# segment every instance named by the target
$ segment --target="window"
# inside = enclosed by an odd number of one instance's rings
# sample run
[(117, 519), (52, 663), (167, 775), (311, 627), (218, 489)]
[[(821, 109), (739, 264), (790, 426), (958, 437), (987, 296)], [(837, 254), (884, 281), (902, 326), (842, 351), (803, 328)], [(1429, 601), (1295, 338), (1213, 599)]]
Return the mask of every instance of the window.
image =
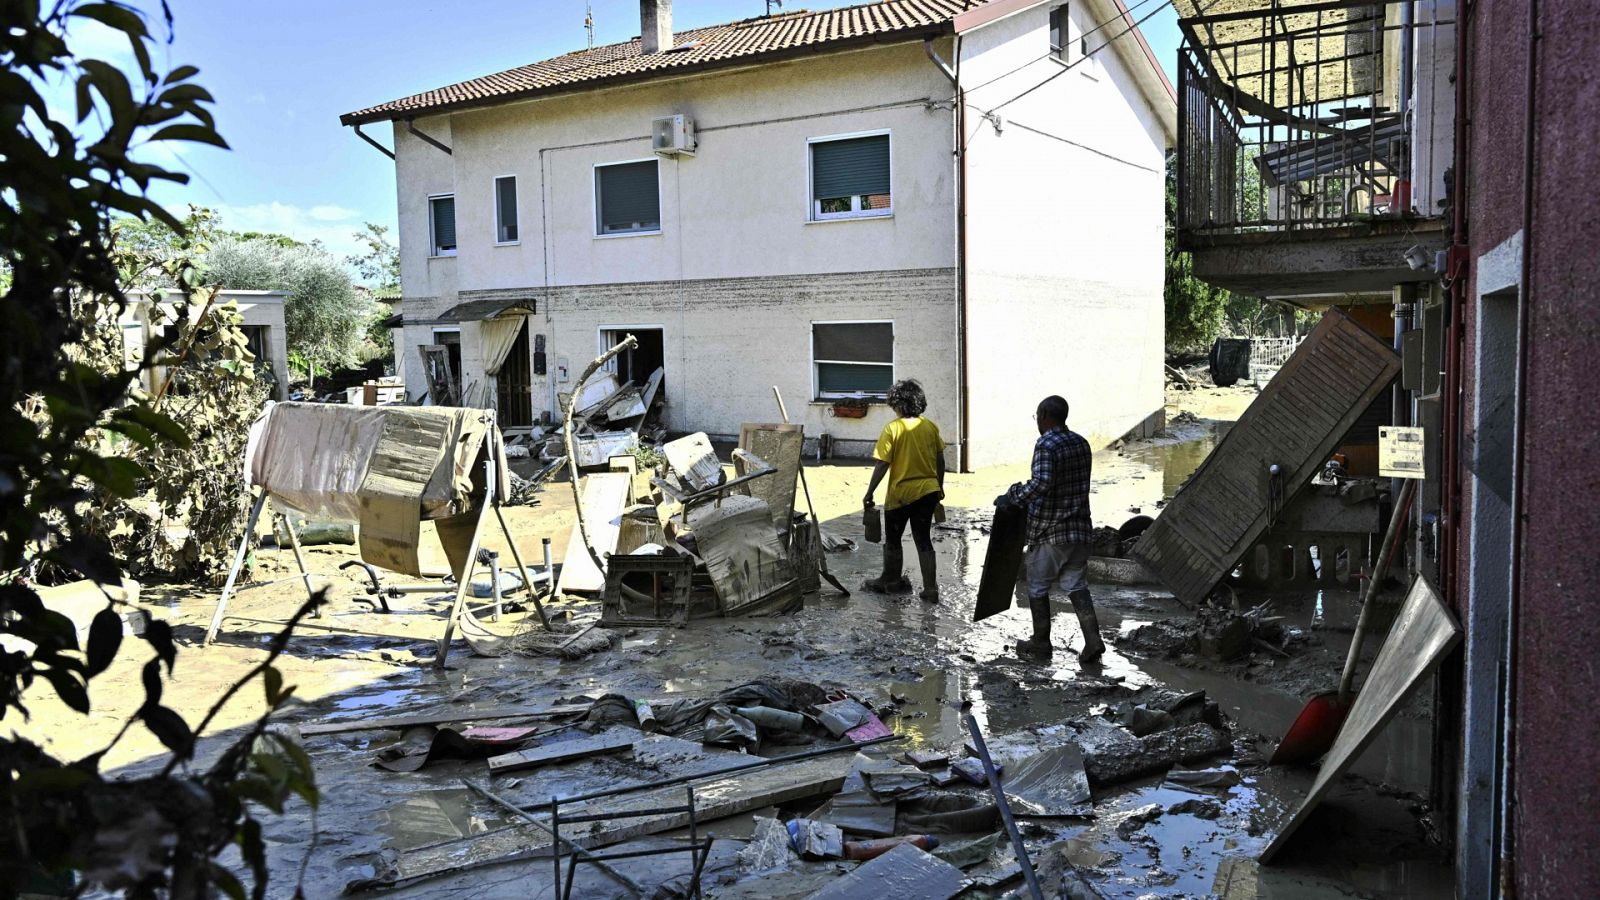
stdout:
[(240, 327), (246, 339), (247, 348), (254, 357), (258, 365), (269, 361), (268, 339), (269, 326), (257, 326), (245, 325)]
[(596, 235), (656, 233), (660, 231), (660, 199), (657, 159), (595, 166)]
[(842, 322), (838, 323), (813, 323), (812, 348), (817, 399), (826, 399), (853, 396), (885, 396), (893, 382), (893, 322)]
[(494, 180), (496, 219), (496, 243), (505, 244), (518, 242), (518, 223), (516, 178), (512, 176), (501, 176)]
[(454, 256), (456, 252), (455, 208), (453, 195), (441, 195), (429, 197), (431, 245), (433, 256)]
[(811, 215), (814, 220), (888, 215), (892, 213), (890, 139), (887, 133), (864, 136), (812, 140), (810, 144), (811, 192)]
[(1082, 28), (1072, 21), (1068, 3), (1049, 10), (1049, 34), (1050, 46), (1055, 58), (1076, 68), (1088, 77), (1095, 78), (1098, 62), (1090, 53), (1088, 37), (1082, 33)]

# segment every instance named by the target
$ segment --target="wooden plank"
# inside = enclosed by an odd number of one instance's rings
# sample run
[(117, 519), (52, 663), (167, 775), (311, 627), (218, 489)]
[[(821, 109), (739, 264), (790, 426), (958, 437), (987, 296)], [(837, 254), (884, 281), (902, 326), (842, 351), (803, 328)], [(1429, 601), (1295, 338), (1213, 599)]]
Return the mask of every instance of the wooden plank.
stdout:
[(1286, 506), (1294, 498), (1373, 401), (1399, 373), (1400, 360), (1391, 348), (1342, 313), (1331, 310), (1291, 357), (1133, 548), (1132, 554), (1187, 604), (1199, 602), (1236, 564), (1267, 528), (1268, 466), (1279, 464)]
[[(713, 774), (694, 783), (697, 818), (701, 823), (837, 791), (841, 788), (853, 760), (841, 754), (719, 776)], [(406, 850), (372, 877), (347, 883), (346, 893), (383, 887), (504, 861), (548, 855), (551, 837), (537, 825), (523, 824)], [(683, 827), (690, 823), (687, 812), (616, 819), (561, 831), (564, 838), (585, 849), (607, 846), (630, 839)], [(643, 811), (685, 805), (686, 795), (684, 785), (673, 785), (588, 804), (563, 806), (563, 815)], [(532, 806), (537, 813), (549, 809)]]
[[(768, 503), (774, 525), (787, 534), (793, 519), (797, 481), (802, 458), (804, 436), (802, 426), (795, 424), (764, 424), (746, 423), (741, 426), (739, 446), (778, 469), (776, 474), (751, 481), (748, 488), (750, 494)], [(744, 475), (742, 464), (736, 459), (736, 475)]]
[[(615, 552), (622, 525), (622, 516), (631, 492), (631, 475), (615, 472), (598, 472), (586, 476), (582, 502), (582, 510), (590, 544), (602, 557)], [(578, 526), (574, 521), (564, 553), (562, 568), (555, 594), (587, 592), (596, 593), (604, 588), (604, 575), (584, 549)]]
[(1260, 855), (1261, 862), (1268, 863), (1277, 855), (1330, 789), (1356, 761), (1432, 667), (1450, 651), (1460, 638), (1460, 627), (1427, 580), (1419, 577), (1413, 584), (1397, 618), (1355, 701), (1304, 802)]
[(669, 464), (688, 488), (694, 492), (702, 491), (718, 485), (722, 479), (722, 467), (706, 434), (698, 432), (664, 444), (662, 450)]
[(553, 743), (548, 745), (496, 756), (488, 758), (488, 764), (491, 775), (555, 764), (571, 760), (630, 750), (642, 734), (629, 729), (611, 731), (590, 737)]
[(353, 719), (346, 721), (313, 723), (296, 726), (303, 737), (354, 732), (358, 731), (390, 729), (401, 730), (412, 727), (465, 722), (488, 721), (518, 718), (548, 718), (585, 713), (591, 708), (591, 704), (580, 704), (532, 708), (526, 707), (496, 708), (475, 710), (453, 707), (409, 715), (371, 719)]

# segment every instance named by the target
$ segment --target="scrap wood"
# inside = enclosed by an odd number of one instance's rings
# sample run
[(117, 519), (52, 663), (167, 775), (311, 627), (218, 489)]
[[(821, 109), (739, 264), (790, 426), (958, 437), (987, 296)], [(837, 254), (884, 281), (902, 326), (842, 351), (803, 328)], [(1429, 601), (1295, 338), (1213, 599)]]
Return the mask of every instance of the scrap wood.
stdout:
[(576, 704), (533, 708), (524, 707), (475, 710), (455, 707), (403, 716), (374, 719), (355, 719), (347, 721), (304, 724), (298, 726), (301, 735), (307, 737), (372, 730), (401, 730), (415, 726), (525, 718), (553, 718), (568, 715), (579, 715), (587, 712), (593, 704)]
[(595, 756), (605, 755), (631, 749), (636, 740), (642, 739), (643, 734), (633, 729), (619, 729), (591, 737), (569, 740), (506, 754), (489, 757), (488, 762), (490, 774), (494, 775)]
[[(849, 769), (849, 760), (829, 755), (752, 772), (698, 776), (705, 779), (696, 785), (696, 819), (710, 821), (839, 790)], [(512, 825), (473, 836), (443, 841), (410, 850), (381, 862), (374, 877), (354, 880), (346, 885), (347, 894), (514, 860), (548, 856), (552, 837), (537, 825)], [(689, 812), (682, 811), (598, 822), (587, 830), (572, 829), (572, 843), (587, 850), (689, 825)], [(640, 786), (651, 788), (621, 799), (563, 809), (573, 815), (635, 813), (670, 807), (681, 809), (683, 793), (681, 788)]]
[(598, 472), (588, 476), (583, 488), (576, 519), (568, 538), (556, 591), (557, 595), (576, 592), (599, 592), (604, 588), (605, 555), (614, 552), (621, 532), (622, 518), (631, 489), (631, 477), (621, 472)]

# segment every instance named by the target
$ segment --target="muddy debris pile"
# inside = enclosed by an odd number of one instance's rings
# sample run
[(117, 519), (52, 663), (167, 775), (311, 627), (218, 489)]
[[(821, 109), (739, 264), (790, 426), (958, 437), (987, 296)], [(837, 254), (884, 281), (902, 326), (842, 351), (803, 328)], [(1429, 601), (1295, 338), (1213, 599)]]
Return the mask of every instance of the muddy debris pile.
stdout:
[[(301, 726), (313, 754), (328, 750), (318, 741), (357, 730), (404, 730), (398, 741), (378, 742), (372, 764), (396, 780), (455, 777), (470, 791), (478, 826), (435, 840), (352, 858), (361, 874), (345, 887), (354, 892), (461, 877), (482, 867), (540, 856), (518, 873), (531, 893), (579, 896), (860, 897), (891, 883), (914, 886), (893, 896), (944, 898), (978, 887), (996, 894), (1019, 888), (1034, 863), (1067, 896), (1099, 896), (1056, 848), (1065, 830), (1102, 818), (1114, 832), (1131, 834), (1162, 814), (1217, 818), (1222, 808), (1201, 790), (1239, 777), (1233, 769), (1184, 769), (1234, 756), (1232, 726), (1206, 694), (1148, 687), (1102, 713), (986, 738), (969, 715), (967, 740), (951, 747), (913, 746), (883, 724), (890, 711), (843, 690), (770, 675), (708, 696), (569, 696), (548, 707), (483, 715), (467, 710), (434, 716)], [(1159, 776), (1195, 783), (1196, 800), (1127, 813), (1113, 805), (1124, 784)]]
[(1282, 618), (1270, 614), (1270, 604), (1264, 604), (1241, 611), (1229, 607), (1207, 604), (1200, 607), (1192, 617), (1167, 618), (1135, 628), (1121, 639), (1119, 646), (1148, 655), (1167, 658), (1183, 665), (1253, 664), (1260, 658), (1271, 660), (1289, 659), (1302, 650), (1318, 643), (1316, 638), (1303, 629), (1285, 624)]

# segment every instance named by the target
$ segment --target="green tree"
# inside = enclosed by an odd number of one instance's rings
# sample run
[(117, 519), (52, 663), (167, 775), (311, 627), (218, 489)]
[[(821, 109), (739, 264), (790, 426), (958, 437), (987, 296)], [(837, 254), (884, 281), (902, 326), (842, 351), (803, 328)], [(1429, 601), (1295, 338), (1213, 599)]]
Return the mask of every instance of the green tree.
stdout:
[(357, 291), (346, 269), (330, 254), (315, 245), (282, 246), (279, 242), (221, 237), (214, 244), (207, 255), (205, 281), (235, 289), (287, 290), (285, 309), (286, 340), (290, 353), (300, 358), (313, 382), (316, 371), (358, 364), (372, 352), (366, 334), (378, 311), (369, 297)]
[(354, 269), (365, 284), (377, 290), (396, 289), (400, 286), (400, 260), (397, 246), (388, 237), (389, 227), (369, 222), (354, 234), (354, 238), (363, 245), (363, 252), (346, 257), (346, 262)]
[[(0, 585), (0, 718), (24, 716), (45, 686), (77, 714), (89, 715), (93, 682), (125, 648), (115, 600), (96, 616), (81, 646), (72, 621), (44, 606), (33, 584), (47, 570), (108, 585), (120, 580), (121, 562), (85, 518), (96, 496), (133, 497), (150, 475), (124, 448), (181, 449), (193, 444), (186, 428), (134, 388), (141, 374), (186, 352), (182, 328), (172, 328), (128, 365), (90, 366), (80, 354), (104, 314), (120, 315), (128, 303), (111, 220), (119, 214), (162, 223), (185, 235), (185, 222), (147, 196), (152, 184), (186, 182), (187, 176), (138, 159), (140, 147), (167, 141), (191, 141), (227, 147), (215, 129), (210, 96), (186, 64), (158, 73), (152, 61), (154, 40), (140, 12), (121, 2), (2, 0), (0, 38), (0, 252), (11, 274), (0, 303)], [(143, 669), (144, 702), (111, 744), (136, 725), (147, 729), (171, 751), (159, 773), (139, 778), (108, 780), (99, 769), (108, 747), (79, 761), (60, 760), (19, 732), (0, 735), (0, 897), (25, 893), (76, 894), (97, 887), (141, 897), (246, 896), (241, 879), (216, 859), (235, 847), (253, 879), (253, 895), (264, 896), (268, 878), (258, 807), (280, 810), (291, 793), (317, 801), (309, 760), (297, 745), (268, 733), (266, 716), (252, 724), (207, 767), (195, 765), (196, 741), (228, 700), (250, 682), (264, 683), (269, 710), (278, 708), (290, 694), (273, 664), (309, 603), (273, 641), (263, 662), (229, 688), (194, 727), (161, 700), (179, 654), (169, 625), (152, 621), (138, 644), (150, 655)], [(71, 25), (93, 20), (125, 36), (135, 61), (130, 71), (72, 52)], [(61, 85), (75, 98), (74, 122), (55, 120), (45, 98)], [(194, 261), (185, 257), (167, 267), (186, 299), (193, 284)]]

